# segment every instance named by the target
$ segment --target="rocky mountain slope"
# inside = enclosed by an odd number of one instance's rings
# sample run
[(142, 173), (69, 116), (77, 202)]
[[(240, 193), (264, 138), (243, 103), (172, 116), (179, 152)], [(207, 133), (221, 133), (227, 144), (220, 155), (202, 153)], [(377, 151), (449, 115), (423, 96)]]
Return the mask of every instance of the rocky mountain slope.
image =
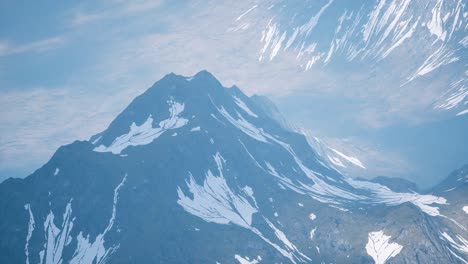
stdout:
[(102, 132), (85, 141), (78, 141), (60, 148), (46, 164), (25, 179), (8, 179), (0, 185), (0, 263), (395, 263), (466, 263), (468, 258), (467, 228), (468, 216), (462, 205), (467, 206), (466, 181), (451, 181), (448, 187), (460, 191), (455, 200), (444, 190), (426, 194), (395, 191), (378, 183), (347, 178), (331, 167), (310, 147), (303, 135), (284, 128), (283, 124), (277, 122), (256, 101), (244, 95), (237, 87), (225, 88), (207, 70), (190, 77), (169, 74), (139, 96)]

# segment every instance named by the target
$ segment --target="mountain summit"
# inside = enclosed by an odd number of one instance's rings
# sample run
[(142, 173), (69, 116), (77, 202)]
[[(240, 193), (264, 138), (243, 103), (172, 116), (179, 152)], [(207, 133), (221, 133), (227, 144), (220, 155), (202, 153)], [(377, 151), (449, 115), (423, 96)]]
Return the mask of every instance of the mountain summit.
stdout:
[(467, 214), (461, 208), (455, 207), (440, 192), (436, 195), (394, 191), (381, 184), (347, 178), (328, 165), (308, 144), (304, 136), (284, 127), (268, 110), (266, 103), (246, 97), (238, 87), (226, 88), (209, 72), (201, 71), (191, 78), (172, 74), (167, 75), (138, 97), (102, 132), (85, 141), (62, 146), (45, 165), (25, 179), (10, 179), (0, 184), (0, 209), (3, 213), (0, 219), (0, 263), (9, 263), (309, 263), (323, 262), (348, 263), (384, 263), (389, 259), (394, 263), (466, 263)]

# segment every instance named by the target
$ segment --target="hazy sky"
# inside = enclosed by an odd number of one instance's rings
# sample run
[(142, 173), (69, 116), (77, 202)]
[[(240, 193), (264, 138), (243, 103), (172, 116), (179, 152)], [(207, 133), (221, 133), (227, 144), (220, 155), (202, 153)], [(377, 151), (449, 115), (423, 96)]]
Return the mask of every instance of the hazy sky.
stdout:
[(257, 63), (259, 36), (243, 34), (231, 34), (228, 29), (235, 24), (236, 18), (253, 4), (248, 1), (241, 3), (222, 4), (206, 1), (92, 1), (76, 3), (36, 2), (27, 4), (19, 1), (2, 1), (1, 6), (0, 24), (9, 26), (0, 27), (0, 86), (2, 90), (0, 121), (0, 170), (3, 175), (28, 173), (43, 164), (59, 146), (79, 139), (83, 140), (105, 129), (109, 123), (134, 97), (142, 92), (167, 73), (172, 72), (189, 76), (203, 69), (209, 70), (226, 85), (236, 84), (249, 94), (256, 93), (282, 95), (299, 87), (301, 83), (281, 78), (298, 72), (298, 68), (278, 63), (262, 64)]
[[(262, 28), (238, 29), (242, 14), (250, 10), (263, 20), (265, 14), (255, 8), (258, 1), (230, 1), (223, 3), (216, 1), (135, 1), (103, 0), (77, 2), (59, 1), (34, 1), (26, 3), (21, 1), (1, 1), (0, 6), (0, 57), (0, 106), (0, 180), (7, 176), (23, 176), (44, 164), (58, 147), (78, 139), (84, 140), (106, 128), (109, 123), (131, 100), (169, 72), (190, 76), (202, 69), (210, 70), (225, 86), (236, 84), (249, 95), (256, 93), (270, 96), (291, 114), (298, 113), (293, 119), (305, 122), (309, 129), (313, 128), (313, 121), (308, 122), (308, 110), (294, 108), (317, 102), (323, 104), (339, 122), (355, 123), (347, 132), (384, 127), (395, 122), (406, 123), (420, 122), (420, 117), (414, 114), (424, 108), (438, 93), (432, 90), (421, 95), (408, 90), (396, 89), (392, 92), (376, 78), (354, 74), (339, 76), (334, 71), (325, 69), (306, 71), (295, 62), (296, 54), (281, 53), (271, 62), (259, 61)], [(316, 133), (334, 133), (340, 126), (321, 124)], [(365, 80), (367, 85), (345, 86), (348, 78), (358, 83)], [(328, 104), (340, 104), (334, 113)], [(333, 1), (317, 0), (323, 4)], [(331, 136), (343, 136), (341, 132)]]

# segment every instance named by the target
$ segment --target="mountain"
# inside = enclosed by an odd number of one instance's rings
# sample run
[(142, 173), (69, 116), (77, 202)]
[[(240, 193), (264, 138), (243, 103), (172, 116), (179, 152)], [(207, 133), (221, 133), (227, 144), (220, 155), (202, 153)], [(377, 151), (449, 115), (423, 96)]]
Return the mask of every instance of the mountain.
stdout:
[(375, 182), (383, 185), (389, 188), (394, 191), (399, 192), (409, 192), (418, 191), (418, 188), (415, 183), (412, 182), (401, 178), (391, 178), (383, 176), (379, 176), (372, 179), (370, 181)]
[(458, 187), (458, 190), (463, 189), (461, 190), (466, 190), (467, 185), (468, 181), (468, 165), (457, 170), (450, 174), (447, 178), (432, 189), (432, 191), (439, 193), (446, 192), (450, 192), (456, 190)]
[[(25, 179), (9, 179), (0, 184), (0, 263), (323, 263), (466, 263), (468, 258), (467, 243), (467, 215), (460, 212), (454, 217), (451, 213), (453, 202), (442, 193), (424, 194), (413, 192), (398, 192), (378, 183), (348, 178), (329, 166), (311, 147), (303, 135), (285, 128), (262, 105), (243, 94), (238, 87), (226, 88), (206, 70), (188, 78), (170, 73), (132, 101), (105, 130), (86, 141), (77, 141), (59, 148), (47, 163)], [(466, 195), (461, 194), (459, 204), (468, 204)]]
[(276, 106), (269, 98), (265, 96), (254, 95), (250, 97), (250, 100), (265, 113), (268, 117), (272, 119), (282, 126), (284, 129), (292, 131), (298, 131), (298, 129), (286, 119)]
[[(339, 151), (336, 146), (331, 146), (331, 144), (323, 140), (311, 135), (307, 131), (303, 132), (303, 133), (311, 146), (317, 154), (321, 156), (323, 160), (327, 163), (327, 166), (331, 167), (345, 175), (355, 177), (361, 176), (365, 174), (367, 170), (366, 165), (358, 158), (356, 154), (344, 154), (342, 148), (346, 148), (348, 150), (345, 152), (351, 152), (350, 147), (341, 147)], [(360, 154), (366, 151), (357, 149), (353, 151), (354, 153), (358, 152)]]
[[(375, 130), (369, 129), (336, 136), (327, 136), (313, 130), (301, 130), (314, 150), (331, 166), (339, 170), (342, 174), (350, 177), (371, 179), (379, 175), (406, 179), (416, 183), (421, 190), (431, 188), (444, 179), (446, 174), (454, 169), (462, 166), (468, 162), (468, 149), (464, 147), (468, 142), (466, 135), (468, 128), (468, 115), (460, 117), (452, 117), (442, 120), (414, 125), (404, 124), (391, 126)], [(324, 127), (317, 121), (317, 116), (309, 116), (310, 120), (317, 124), (317, 128)], [(320, 113), (320, 108), (312, 109)], [(289, 112), (289, 116), (294, 115), (294, 112)], [(335, 131), (339, 131), (339, 127), (335, 127)]]
[(436, 186), (430, 190), (432, 194), (438, 195), (442, 195), (447, 198), (450, 202), (451, 206), (443, 209), (443, 213), (449, 216), (460, 223), (465, 223), (464, 225), (466, 228), (466, 218), (468, 214), (468, 204), (466, 201), (468, 190), (468, 165), (465, 166), (451, 173), (446, 179)]

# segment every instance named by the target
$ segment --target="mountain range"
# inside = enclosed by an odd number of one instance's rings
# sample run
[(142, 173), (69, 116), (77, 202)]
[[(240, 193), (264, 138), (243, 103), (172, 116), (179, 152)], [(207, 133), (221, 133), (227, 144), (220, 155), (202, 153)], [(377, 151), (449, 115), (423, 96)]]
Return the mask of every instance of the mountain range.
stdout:
[(10, 178), (0, 184), (0, 263), (7, 263), (468, 263), (468, 227), (467, 167), (457, 170), (444, 181), (427, 192), (419, 193), (409, 184), (384, 179), (368, 181), (344, 176), (310, 146), (305, 136), (290, 129), (273, 114), (277, 112), (273, 105), (258, 97), (248, 97), (236, 86), (225, 88), (210, 72), (202, 71), (191, 77), (168, 74), (131, 102), (111, 123), (107, 129), (85, 141), (77, 141), (59, 148), (46, 164), (24, 179)]

